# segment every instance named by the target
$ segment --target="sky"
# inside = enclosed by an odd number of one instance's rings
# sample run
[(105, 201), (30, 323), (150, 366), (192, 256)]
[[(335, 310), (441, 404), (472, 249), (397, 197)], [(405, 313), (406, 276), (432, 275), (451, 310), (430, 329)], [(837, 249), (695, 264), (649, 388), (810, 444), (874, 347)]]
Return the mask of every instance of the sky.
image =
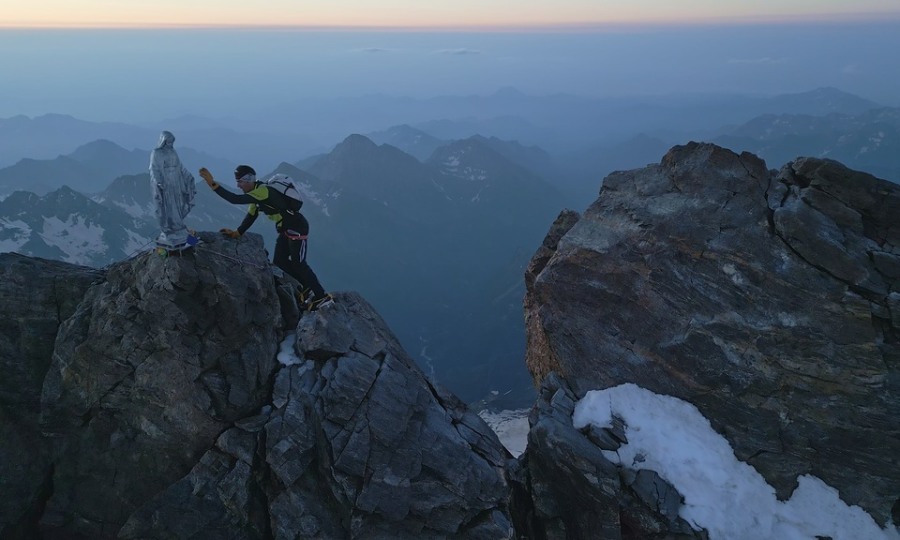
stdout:
[(890, 0), (686, 0), (676, 2), (661, 0), (483, 0), (343, 0), (268, 0), (264, 2), (248, 2), (244, 0), (132, 0), (112, 2), (107, 0), (28, 0), (0, 0), (0, 27), (74, 27), (207, 26), (241, 26), (412, 27), (490, 27), (642, 23), (668, 23), (710, 21), (844, 20), (859, 17), (872, 19), (900, 15), (900, 3)]
[(531, 95), (621, 96), (690, 93), (774, 94), (806, 92), (826, 85), (893, 107), (900, 103), (900, 20), (894, 21), (643, 28), (570, 32), (433, 32), (206, 29), (0, 30), (0, 118), (58, 113), (93, 121), (145, 122), (183, 116), (262, 118), (264, 109), (287, 108), (306, 98), (335, 98), (379, 94), (423, 99), (449, 95), (487, 95), (509, 86)]
[[(246, 133), (286, 133), (297, 141), (297, 150), (277, 160), (290, 162), (328, 149), (351, 133), (369, 133), (401, 124), (420, 126), (425, 122), (509, 116), (510, 122), (522, 122), (523, 117), (493, 109), (442, 110), (438, 98), (449, 96), (492, 96), (509, 87), (535, 97), (566, 95), (589, 99), (734, 95), (760, 97), (802, 93), (829, 86), (888, 107), (900, 104), (900, 0), (766, 0), (731, 2), (720, 0), (572, 0), (412, 1), (390, 0), (223, 2), (184, 1), (0, 0), (0, 119), (60, 114), (91, 122), (114, 122), (178, 132), (222, 125)], [(522, 132), (481, 133), (538, 144), (558, 133), (569, 135), (572, 130), (566, 118), (527, 119)], [(596, 138), (634, 135), (636, 131), (610, 118)], [(593, 143), (577, 133), (554, 146)], [(0, 147), (0, 165), (32, 155), (4, 155)], [(371, 96), (384, 96), (398, 101), (372, 105)], [(250, 157), (270, 160), (261, 150)], [(550, 135), (529, 139), (527, 132)], [(679, 124), (664, 129), (685, 132)]]
[(900, 103), (900, 0), (599, 0), (341, 0), (268, 0), (264, 2), (214, 0), (0, 0), (0, 119), (17, 115), (68, 114), (87, 120), (149, 121), (188, 115), (226, 117), (238, 110), (247, 118), (258, 114), (257, 104), (286, 107), (305, 97), (329, 98), (377, 94), (421, 98), (449, 95), (489, 94), (510, 86), (530, 95), (565, 94), (595, 96), (680, 93), (799, 93), (828, 85), (892, 107)]

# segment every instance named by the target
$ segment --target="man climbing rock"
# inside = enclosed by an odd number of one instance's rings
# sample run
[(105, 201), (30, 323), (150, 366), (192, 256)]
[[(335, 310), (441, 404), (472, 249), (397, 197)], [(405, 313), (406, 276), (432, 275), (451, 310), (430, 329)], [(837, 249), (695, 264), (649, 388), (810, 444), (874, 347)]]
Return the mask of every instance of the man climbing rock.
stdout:
[(302, 201), (293, 198), (256, 179), (256, 172), (251, 166), (241, 165), (235, 169), (234, 174), (237, 186), (244, 194), (236, 194), (224, 188), (215, 181), (212, 174), (204, 167), (199, 170), (199, 174), (215, 193), (232, 204), (249, 204), (247, 214), (236, 230), (220, 229), (223, 234), (232, 238), (239, 238), (252, 226), (261, 211), (274, 221), (278, 233), (273, 260), (274, 264), (299, 282), (297, 297), (302, 309), (305, 304), (311, 312), (334, 302), (331, 295), (325, 292), (316, 275), (306, 261), (307, 241), (309, 230), (308, 220), (299, 212)]

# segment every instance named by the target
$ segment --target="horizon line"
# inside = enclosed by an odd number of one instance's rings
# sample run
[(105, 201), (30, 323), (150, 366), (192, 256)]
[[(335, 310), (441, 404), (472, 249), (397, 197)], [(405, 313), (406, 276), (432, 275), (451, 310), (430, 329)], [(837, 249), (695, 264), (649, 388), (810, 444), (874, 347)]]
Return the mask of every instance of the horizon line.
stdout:
[(214, 23), (176, 23), (154, 22), (146, 23), (126, 22), (92, 23), (29, 22), (15, 23), (0, 21), (0, 31), (7, 30), (267, 30), (278, 31), (413, 32), (486, 32), (507, 33), (590, 32), (691, 27), (726, 26), (789, 25), (852, 24), (868, 23), (887, 24), (900, 22), (900, 12), (847, 14), (836, 13), (811, 15), (805, 14), (773, 16), (763, 15), (748, 17), (714, 17), (670, 20), (666, 19), (644, 20), (596, 21), (532, 23), (419, 24), (396, 25), (380, 24), (367, 25), (355, 24)]

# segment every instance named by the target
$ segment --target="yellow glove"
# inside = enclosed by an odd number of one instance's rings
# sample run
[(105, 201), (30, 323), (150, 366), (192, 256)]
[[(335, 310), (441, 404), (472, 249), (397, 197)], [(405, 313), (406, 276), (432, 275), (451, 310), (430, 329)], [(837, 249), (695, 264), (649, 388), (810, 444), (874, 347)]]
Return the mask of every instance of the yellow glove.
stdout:
[(222, 228), (224, 229), (220, 229), (220, 233), (227, 237), (235, 239), (240, 238), (241, 234), (240, 232), (226, 228)]
[(211, 173), (204, 167), (199, 170), (199, 174), (211, 189), (215, 189), (220, 186), (215, 182), (213, 177)]

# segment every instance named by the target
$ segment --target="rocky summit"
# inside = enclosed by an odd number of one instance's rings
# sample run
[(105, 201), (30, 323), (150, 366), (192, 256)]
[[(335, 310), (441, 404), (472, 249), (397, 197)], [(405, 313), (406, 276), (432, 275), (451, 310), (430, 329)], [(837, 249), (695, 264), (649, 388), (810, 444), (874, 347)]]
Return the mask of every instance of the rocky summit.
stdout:
[(0, 255), (0, 529), (0, 540), (215, 539), (705, 539), (711, 536), (680, 516), (685, 497), (655, 470), (623, 468), (606, 457), (627, 443), (627, 424), (615, 416), (610, 427), (574, 428), (573, 411), (587, 392), (628, 383), (689, 402), (728, 440), (737, 457), (760, 472), (783, 500), (792, 494), (801, 475), (813, 475), (836, 489), (845, 503), (861, 507), (881, 525), (900, 522), (900, 219), (900, 188), (828, 160), (802, 158), (772, 171), (757, 157), (693, 142), (670, 150), (658, 165), (614, 174), (605, 179), (598, 200), (582, 214), (564, 210), (538, 248), (525, 275), (526, 362), (540, 391), (530, 414), (527, 450), (514, 460), (491, 429), (462, 402), (427, 378), (371, 305), (355, 292), (335, 293), (336, 304), (312, 313), (298, 310), (291, 280), (269, 266), (261, 237), (251, 233), (237, 240), (201, 232), (201, 244), (177, 257), (147, 252), (99, 270), (12, 254)]
[[(532, 261), (526, 275), (527, 364), (537, 384), (543, 385), (541, 407), (534, 413), (526, 458), (533, 464), (548, 452), (568, 452), (594, 464), (594, 449), (556, 419), (588, 391), (629, 383), (692, 403), (731, 444), (737, 457), (756, 468), (784, 500), (797, 488), (799, 475), (812, 474), (838, 490), (844, 503), (861, 506), (881, 525), (900, 519), (900, 187), (826, 159), (796, 159), (775, 172), (753, 154), (737, 154), (714, 145), (693, 143), (671, 149), (659, 164), (606, 177), (598, 199), (582, 214), (562, 212)], [(550, 505), (540, 496), (533, 498), (538, 514), (569, 532), (588, 523), (570, 512), (575, 502)], [(532, 481), (537, 487), (565, 474), (558, 465)], [(593, 484), (598, 498), (616, 492), (601, 481)], [(603, 479), (600, 465), (591, 465), (591, 474)]]
[(337, 294), (335, 306), (299, 316), (287, 278), (273, 277), (260, 237), (251, 233), (237, 241), (203, 233), (201, 245), (178, 257), (148, 252), (100, 271), (16, 255), (0, 255), (5, 318), (0, 329), (2, 382), (0, 388), (0, 538), (89, 539), (118, 538), (505, 538), (513, 536), (504, 470), (509, 455), (490, 428), (454, 396), (431, 384), (402, 348), (378, 314), (356, 293)]

